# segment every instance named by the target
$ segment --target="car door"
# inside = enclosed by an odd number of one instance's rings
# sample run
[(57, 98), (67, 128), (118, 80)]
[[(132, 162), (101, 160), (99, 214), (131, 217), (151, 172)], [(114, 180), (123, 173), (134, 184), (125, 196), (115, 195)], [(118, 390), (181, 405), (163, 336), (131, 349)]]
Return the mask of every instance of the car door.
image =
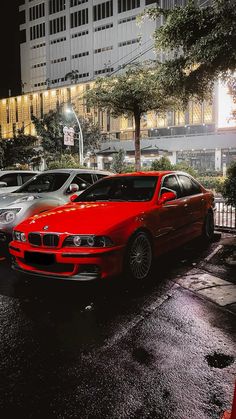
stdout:
[(201, 233), (202, 226), (203, 224), (205, 207), (205, 203), (202, 190), (200, 184), (192, 178), (186, 174), (177, 174), (181, 186), (183, 199), (186, 199), (187, 206), (188, 212), (188, 219), (189, 223), (188, 230), (193, 236), (197, 235)]
[(185, 231), (186, 223), (187, 209), (185, 200), (181, 196), (181, 190), (180, 185), (177, 178), (175, 174), (168, 174), (163, 177), (160, 188), (159, 200), (165, 192), (176, 192), (176, 199), (166, 202), (158, 206), (156, 214), (156, 232), (159, 243), (166, 249), (164, 250), (169, 250), (176, 246), (182, 242)]

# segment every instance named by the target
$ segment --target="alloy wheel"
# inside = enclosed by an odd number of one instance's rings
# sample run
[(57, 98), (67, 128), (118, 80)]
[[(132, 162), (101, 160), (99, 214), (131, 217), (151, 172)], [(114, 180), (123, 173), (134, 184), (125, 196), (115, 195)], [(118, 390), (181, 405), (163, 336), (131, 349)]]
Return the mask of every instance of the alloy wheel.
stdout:
[(152, 251), (151, 244), (149, 239), (145, 233), (140, 233), (135, 236), (132, 242), (129, 250), (128, 259), (128, 264), (129, 270), (132, 275), (134, 279), (141, 281), (147, 277), (150, 271), (152, 263)]

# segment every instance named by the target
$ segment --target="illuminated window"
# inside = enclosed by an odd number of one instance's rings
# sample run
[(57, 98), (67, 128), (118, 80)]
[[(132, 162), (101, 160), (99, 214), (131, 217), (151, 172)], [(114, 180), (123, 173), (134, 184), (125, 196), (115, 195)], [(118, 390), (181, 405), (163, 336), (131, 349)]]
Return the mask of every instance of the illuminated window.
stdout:
[(182, 111), (176, 111), (174, 117), (174, 124), (177, 125), (185, 125), (185, 113)]
[(212, 104), (211, 104), (208, 102), (204, 102), (203, 107), (203, 122), (206, 123), (212, 123), (213, 121), (213, 108)]
[(202, 123), (202, 105), (198, 103), (194, 102), (190, 102), (189, 107), (189, 123), (195, 125), (193, 124), (197, 125)]

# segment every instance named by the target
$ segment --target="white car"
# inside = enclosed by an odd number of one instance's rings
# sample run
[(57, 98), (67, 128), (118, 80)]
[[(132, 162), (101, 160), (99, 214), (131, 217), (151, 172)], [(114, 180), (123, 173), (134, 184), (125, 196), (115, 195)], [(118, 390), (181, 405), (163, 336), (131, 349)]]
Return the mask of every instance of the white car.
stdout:
[(17, 189), (29, 180), (39, 172), (34, 171), (18, 170), (6, 170), (4, 171), (0, 171), (0, 194), (4, 194), (16, 191)]

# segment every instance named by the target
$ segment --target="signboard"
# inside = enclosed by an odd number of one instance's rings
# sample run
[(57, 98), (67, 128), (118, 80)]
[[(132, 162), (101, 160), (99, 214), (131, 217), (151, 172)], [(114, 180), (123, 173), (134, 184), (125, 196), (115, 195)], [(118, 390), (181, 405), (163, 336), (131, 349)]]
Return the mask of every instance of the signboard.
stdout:
[(65, 126), (63, 129), (64, 137), (64, 145), (70, 146), (74, 146), (74, 136), (75, 132), (73, 127), (69, 127)]

